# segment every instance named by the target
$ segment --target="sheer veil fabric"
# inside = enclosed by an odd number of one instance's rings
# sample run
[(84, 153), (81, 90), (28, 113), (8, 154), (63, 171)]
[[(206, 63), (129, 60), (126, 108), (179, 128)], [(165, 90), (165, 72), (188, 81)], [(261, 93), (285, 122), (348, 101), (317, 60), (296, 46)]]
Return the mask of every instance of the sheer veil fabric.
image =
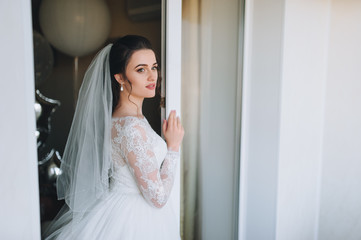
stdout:
[(114, 168), (111, 158), (111, 138), (112, 110), (112, 95), (109, 64), (109, 53), (113, 44), (109, 44), (98, 53), (86, 71), (80, 91), (74, 116), (61, 163), (62, 174), (57, 178), (57, 187), (58, 199), (65, 199), (66, 204), (44, 234), (46, 235), (54, 231), (70, 220), (74, 224), (80, 221), (84, 215), (105, 193), (109, 191), (109, 178), (112, 176)]

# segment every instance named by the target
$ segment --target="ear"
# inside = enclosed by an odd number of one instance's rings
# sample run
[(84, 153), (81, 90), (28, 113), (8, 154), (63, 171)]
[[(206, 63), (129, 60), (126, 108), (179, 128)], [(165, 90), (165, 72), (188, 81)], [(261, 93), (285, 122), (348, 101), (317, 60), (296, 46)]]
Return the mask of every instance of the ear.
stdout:
[(124, 80), (122, 74), (118, 73), (119, 74), (114, 74), (114, 77), (119, 84), (124, 84)]

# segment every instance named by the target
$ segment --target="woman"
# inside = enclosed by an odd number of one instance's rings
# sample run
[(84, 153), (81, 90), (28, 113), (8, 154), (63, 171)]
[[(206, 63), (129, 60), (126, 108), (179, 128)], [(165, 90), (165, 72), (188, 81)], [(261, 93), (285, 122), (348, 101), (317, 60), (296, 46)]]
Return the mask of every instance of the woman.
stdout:
[(176, 167), (179, 160), (179, 148), (183, 138), (184, 130), (174, 110), (170, 112), (168, 120), (164, 120), (162, 129), (167, 143), (154, 132), (141, 112), (144, 98), (154, 97), (156, 89), (159, 85), (158, 76), (158, 66), (154, 52), (148, 40), (139, 36), (125, 36), (101, 50), (91, 64), (85, 74), (61, 166), (62, 172), (57, 181), (58, 199), (65, 199), (66, 204), (45, 234), (50, 239), (179, 239), (177, 219), (171, 205), (167, 203), (173, 184)]

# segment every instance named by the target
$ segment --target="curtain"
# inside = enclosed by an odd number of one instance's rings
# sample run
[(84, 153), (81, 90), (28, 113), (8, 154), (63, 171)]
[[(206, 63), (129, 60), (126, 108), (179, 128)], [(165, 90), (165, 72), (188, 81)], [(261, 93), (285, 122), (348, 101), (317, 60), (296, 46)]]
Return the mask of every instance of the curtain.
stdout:
[(182, 163), (182, 177), (181, 222), (181, 231), (183, 240), (201, 239), (200, 218), (198, 203), (199, 197), (198, 193), (199, 183), (199, 129), (200, 75), (200, 0), (183, 0), (182, 3), (182, 82), (182, 120), (185, 130), (185, 134), (182, 147), (183, 160)]

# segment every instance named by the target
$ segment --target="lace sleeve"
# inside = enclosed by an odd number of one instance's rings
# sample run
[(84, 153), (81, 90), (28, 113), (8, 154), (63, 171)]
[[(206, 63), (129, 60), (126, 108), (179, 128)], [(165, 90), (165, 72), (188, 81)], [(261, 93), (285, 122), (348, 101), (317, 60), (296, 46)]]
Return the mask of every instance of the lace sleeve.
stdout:
[(126, 133), (122, 139), (121, 150), (131, 172), (135, 178), (139, 188), (146, 200), (152, 205), (158, 208), (163, 207), (166, 203), (170, 194), (173, 185), (176, 166), (179, 159), (179, 153), (177, 152), (168, 151), (165, 158), (162, 163), (162, 164), (159, 170), (156, 158), (149, 139), (143, 126), (137, 124), (133, 126), (129, 126), (125, 132)]

